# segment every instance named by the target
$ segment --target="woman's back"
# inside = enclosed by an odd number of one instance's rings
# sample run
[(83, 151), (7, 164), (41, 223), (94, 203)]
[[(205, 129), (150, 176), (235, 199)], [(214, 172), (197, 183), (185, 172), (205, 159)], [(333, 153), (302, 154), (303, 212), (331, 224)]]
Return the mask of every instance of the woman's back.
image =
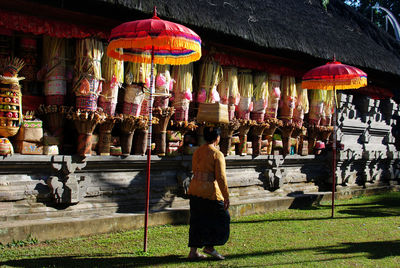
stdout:
[(228, 194), (225, 171), (225, 160), (223, 154), (211, 144), (205, 144), (195, 151), (192, 160), (192, 167), (194, 175), (189, 187), (188, 194), (212, 200), (224, 200), (224, 193), (227, 198)]

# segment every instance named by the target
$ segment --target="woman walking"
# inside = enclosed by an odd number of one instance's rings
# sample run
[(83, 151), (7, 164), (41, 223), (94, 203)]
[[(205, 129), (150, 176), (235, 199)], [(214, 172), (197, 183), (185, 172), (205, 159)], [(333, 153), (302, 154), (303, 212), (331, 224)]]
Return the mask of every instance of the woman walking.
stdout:
[(224, 245), (227, 241), (229, 237), (229, 230), (230, 218), (228, 210), (229, 206), (229, 195), (225, 170), (225, 160), (223, 155), (216, 147), (220, 140), (220, 129), (213, 127), (206, 127), (204, 130), (204, 138), (207, 143), (203, 145), (195, 151), (192, 160), (193, 178), (189, 186), (188, 192), (190, 199), (190, 219), (189, 242), (190, 251), (188, 259), (202, 259), (206, 257), (198, 252), (198, 248), (203, 248), (203, 252), (223, 261), (224, 257), (215, 250), (214, 246), (219, 245)]

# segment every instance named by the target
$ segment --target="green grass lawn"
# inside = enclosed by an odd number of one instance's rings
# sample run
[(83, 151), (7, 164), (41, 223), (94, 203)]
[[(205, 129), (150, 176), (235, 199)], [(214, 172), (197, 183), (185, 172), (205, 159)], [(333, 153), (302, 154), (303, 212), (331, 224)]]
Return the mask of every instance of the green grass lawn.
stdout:
[(72, 239), (38, 242), (33, 239), (0, 246), (0, 266), (35, 267), (142, 267), (146, 266), (197, 267), (263, 267), (268, 266), (291, 267), (295, 266), (310, 267), (400, 267), (400, 193), (396, 192), (383, 195), (371, 196), (336, 202), (335, 219), (330, 218), (330, 203), (324, 203), (317, 207), (276, 212), (233, 219), (231, 225), (231, 235), (227, 244), (216, 249), (227, 258), (223, 261), (214, 261), (210, 259), (199, 262), (191, 262), (186, 260), (187, 253), (188, 225), (149, 227), (148, 253), (143, 253), (143, 230), (139, 230)]

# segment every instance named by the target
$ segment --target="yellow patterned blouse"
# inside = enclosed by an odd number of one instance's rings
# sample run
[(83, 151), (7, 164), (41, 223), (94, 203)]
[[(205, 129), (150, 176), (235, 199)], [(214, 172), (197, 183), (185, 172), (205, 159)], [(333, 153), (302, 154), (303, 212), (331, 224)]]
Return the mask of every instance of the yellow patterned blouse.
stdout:
[(192, 167), (194, 175), (189, 187), (188, 194), (191, 195), (211, 200), (217, 200), (224, 201), (225, 199), (229, 199), (229, 195), (227, 182), (225, 168), (225, 159), (222, 153), (211, 144), (204, 144), (194, 152), (192, 160)]

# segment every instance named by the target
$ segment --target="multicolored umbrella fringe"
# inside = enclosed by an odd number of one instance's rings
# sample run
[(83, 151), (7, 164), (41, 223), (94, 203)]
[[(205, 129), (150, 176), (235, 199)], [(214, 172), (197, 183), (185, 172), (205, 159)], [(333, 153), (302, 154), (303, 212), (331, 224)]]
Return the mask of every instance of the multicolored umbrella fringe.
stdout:
[(363, 87), (367, 85), (367, 78), (366, 76), (363, 76), (359, 77), (351, 78), (347, 78), (344, 80), (335, 77), (335, 79), (331, 78), (331, 79), (321, 81), (320, 79), (316, 80), (303, 80), (302, 84), (302, 88), (309, 89), (336, 90), (356, 89), (357, 88)]
[(350, 89), (354, 89), (366, 86), (367, 84), (367, 74), (359, 69), (355, 67), (343, 64), (337, 61), (333, 61), (326, 64), (313, 69), (308, 72), (303, 76), (302, 87), (306, 89), (338, 90)]
[[(154, 50), (154, 63), (157, 64), (183, 65), (200, 59), (201, 55), (201, 39), (195, 32), (182, 25), (162, 20), (156, 16), (151, 19), (124, 23), (112, 30), (110, 37), (110, 42), (106, 53), (111, 57), (121, 60), (127, 61), (138, 62), (151, 63), (151, 51)], [(121, 53), (120, 47), (124, 50)]]

